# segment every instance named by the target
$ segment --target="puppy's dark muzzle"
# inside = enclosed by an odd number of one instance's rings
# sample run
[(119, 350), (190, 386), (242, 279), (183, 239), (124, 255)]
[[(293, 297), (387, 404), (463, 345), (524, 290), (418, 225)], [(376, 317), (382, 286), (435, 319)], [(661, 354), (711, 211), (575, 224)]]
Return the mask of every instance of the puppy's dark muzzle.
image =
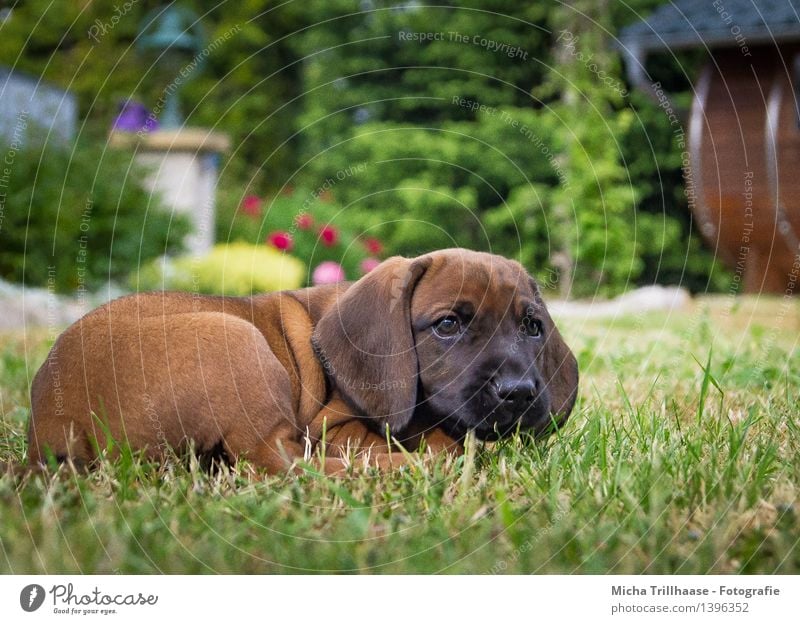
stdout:
[(549, 402), (538, 378), (517, 380), (502, 380), (489, 382), (487, 390), (489, 395), (488, 404), (494, 406), (482, 421), (475, 428), (476, 435), (481, 439), (490, 440), (511, 435), (517, 430), (540, 429), (546, 426), (549, 410)]
[(492, 390), (495, 395), (499, 410), (509, 413), (512, 417), (515, 415), (524, 415), (534, 402), (539, 392), (538, 385), (535, 380), (529, 379), (516, 381), (503, 381), (498, 383), (492, 384)]

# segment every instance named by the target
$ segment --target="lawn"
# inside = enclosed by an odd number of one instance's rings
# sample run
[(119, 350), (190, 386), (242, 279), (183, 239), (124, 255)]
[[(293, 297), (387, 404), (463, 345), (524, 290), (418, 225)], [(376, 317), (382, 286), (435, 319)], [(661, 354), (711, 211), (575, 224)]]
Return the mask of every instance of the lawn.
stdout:
[[(18, 573), (277, 573), (323, 571), (382, 573), (800, 573), (799, 514), (800, 382), (800, 303), (781, 299), (705, 297), (678, 313), (650, 313), (609, 320), (562, 320), (563, 333), (579, 359), (582, 375), (580, 400), (570, 421), (557, 435), (543, 442), (515, 439), (493, 446), (471, 445), (466, 456), (391, 474), (363, 474), (340, 480), (311, 476), (249, 480), (244, 470), (203, 471), (191, 462), (149, 467), (127, 457), (86, 476), (69, 473), (17, 483), (9, 474), (0, 478), (0, 571)], [(24, 452), (29, 380), (47, 352), (49, 338), (43, 331), (0, 336), (0, 461), (20, 461)]]

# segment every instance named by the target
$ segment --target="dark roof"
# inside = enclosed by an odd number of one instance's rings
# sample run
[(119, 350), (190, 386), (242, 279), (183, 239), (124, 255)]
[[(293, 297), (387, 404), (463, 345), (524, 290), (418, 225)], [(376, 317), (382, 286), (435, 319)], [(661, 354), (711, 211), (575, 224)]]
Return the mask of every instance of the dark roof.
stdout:
[(660, 7), (645, 20), (632, 24), (621, 31), (619, 45), (626, 47), (637, 47), (643, 51), (661, 48), (707, 47), (712, 48), (739, 46), (790, 40), (800, 41), (800, 0), (703, 0), (675, 0)]

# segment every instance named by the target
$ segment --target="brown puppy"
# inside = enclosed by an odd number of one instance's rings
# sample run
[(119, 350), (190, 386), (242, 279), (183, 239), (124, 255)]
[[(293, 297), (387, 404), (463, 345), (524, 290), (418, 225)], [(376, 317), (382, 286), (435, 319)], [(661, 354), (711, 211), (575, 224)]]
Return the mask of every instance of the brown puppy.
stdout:
[(355, 449), (370, 464), (385, 468), (405, 461), (389, 437), (413, 451), (424, 445), (434, 451), (459, 448), (458, 441), (471, 429), (482, 439), (492, 439), (520, 428), (540, 432), (567, 419), (577, 394), (577, 363), (550, 318), (535, 283), (518, 263), (490, 254), (454, 249), (434, 252), (415, 259), (391, 258), (357, 282), (241, 298), (196, 296), (177, 293), (151, 293), (123, 297), (89, 313), (62, 333), (33, 381), (28, 461), (33, 464), (70, 458), (79, 463), (91, 463), (108, 444), (107, 434), (156, 459), (192, 443), (198, 452), (220, 452), (232, 461), (242, 457), (274, 474), (291, 467), (324, 439), (327, 455), (323, 469), (330, 474), (345, 469), (342, 458)]

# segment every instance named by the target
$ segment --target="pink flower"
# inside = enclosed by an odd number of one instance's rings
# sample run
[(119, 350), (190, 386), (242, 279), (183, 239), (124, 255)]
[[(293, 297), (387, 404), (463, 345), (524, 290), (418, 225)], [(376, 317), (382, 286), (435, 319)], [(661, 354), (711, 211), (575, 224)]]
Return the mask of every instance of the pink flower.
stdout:
[(312, 276), (312, 283), (315, 285), (329, 284), (344, 281), (346, 278), (345, 273), (340, 264), (332, 261), (323, 261), (314, 270)]
[(261, 212), (261, 200), (258, 196), (252, 195), (247, 195), (241, 203), (240, 210), (247, 215), (253, 217), (259, 216)]
[(339, 233), (337, 229), (329, 225), (324, 225), (320, 230), (320, 238), (323, 244), (329, 247), (334, 246), (337, 242), (339, 237)]
[(313, 226), (314, 220), (311, 214), (303, 212), (297, 215), (294, 221), (296, 226), (301, 230), (309, 230)]
[(377, 255), (381, 253), (383, 249), (381, 242), (376, 238), (367, 238), (364, 242), (364, 246), (370, 254)]
[(372, 257), (368, 257), (363, 260), (360, 265), (361, 270), (364, 274), (368, 273), (374, 269), (380, 264), (380, 260), (376, 258)]
[(266, 242), (279, 250), (289, 252), (293, 247), (293, 241), (291, 236), (288, 232), (282, 231), (276, 231), (269, 235)]

